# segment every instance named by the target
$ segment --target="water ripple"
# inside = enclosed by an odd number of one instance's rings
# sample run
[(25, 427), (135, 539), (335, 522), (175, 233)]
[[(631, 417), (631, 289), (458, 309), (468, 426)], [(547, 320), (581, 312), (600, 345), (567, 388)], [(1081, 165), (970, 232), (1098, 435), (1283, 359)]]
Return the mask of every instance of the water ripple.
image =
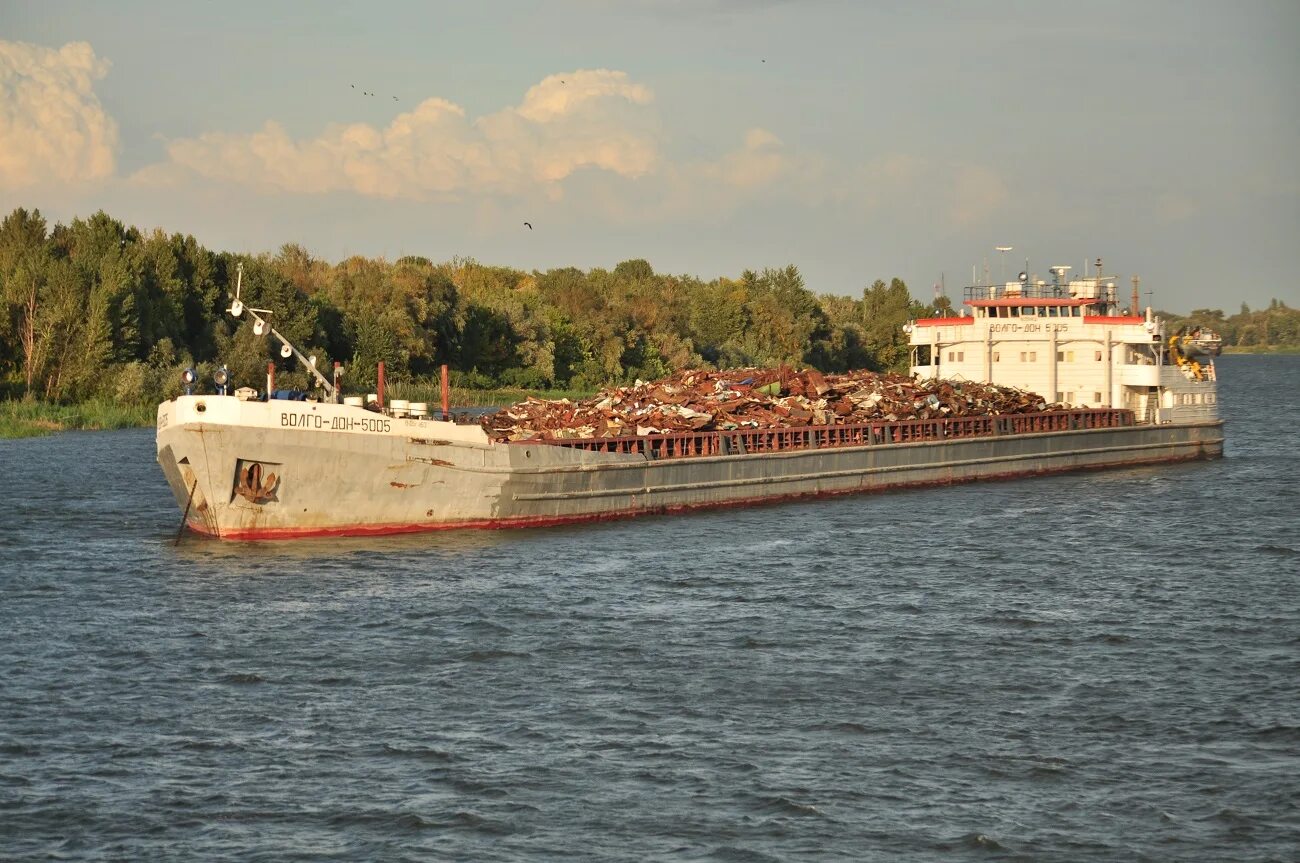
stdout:
[(1223, 462), (956, 487), (573, 528), (287, 543), (172, 542), (178, 514), (157, 471), (148, 430), (0, 442), (7, 496), (25, 505), (0, 525), (0, 859), (409, 860), (1173, 860), (1287, 860), (1294, 852), (1300, 563), (1291, 523), (1300, 505), (1300, 445), (1276, 430), (1300, 424), (1300, 358), (1228, 358), (1220, 363), (1230, 454)]

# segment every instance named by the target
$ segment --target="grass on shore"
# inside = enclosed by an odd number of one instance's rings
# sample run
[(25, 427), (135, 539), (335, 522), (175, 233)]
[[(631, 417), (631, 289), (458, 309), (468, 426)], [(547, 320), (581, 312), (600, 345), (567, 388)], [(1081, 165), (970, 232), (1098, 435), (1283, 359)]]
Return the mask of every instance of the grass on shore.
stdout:
[(125, 405), (104, 400), (94, 400), (74, 405), (59, 405), (30, 400), (11, 400), (0, 402), (0, 438), (19, 438), (39, 436), (53, 432), (71, 430), (106, 430), (152, 426), (156, 415), (156, 405)]

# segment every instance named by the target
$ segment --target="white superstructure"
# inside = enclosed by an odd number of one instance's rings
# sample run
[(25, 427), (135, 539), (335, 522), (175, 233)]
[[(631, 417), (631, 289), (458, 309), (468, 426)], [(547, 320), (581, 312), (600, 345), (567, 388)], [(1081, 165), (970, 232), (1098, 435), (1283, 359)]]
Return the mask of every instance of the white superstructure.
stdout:
[(978, 381), (1030, 390), (1050, 401), (1080, 407), (1133, 409), (1139, 423), (1162, 423), (1218, 419), (1214, 359), (1178, 336), (1166, 339), (1163, 321), (1148, 308), (1141, 316), (1118, 306), (1114, 277), (1099, 275), (1066, 280), (1067, 267), (1052, 267), (1052, 281), (1034, 279), (1022, 271), (1018, 281), (966, 288), (966, 315), (915, 320), (906, 326), (912, 351), (911, 371), (916, 376)]

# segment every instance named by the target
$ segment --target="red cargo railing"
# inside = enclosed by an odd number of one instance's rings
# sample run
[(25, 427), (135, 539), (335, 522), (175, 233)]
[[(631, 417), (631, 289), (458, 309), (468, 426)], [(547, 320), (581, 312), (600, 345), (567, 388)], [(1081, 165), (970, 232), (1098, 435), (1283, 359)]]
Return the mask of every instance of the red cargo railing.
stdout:
[(644, 455), (651, 460), (857, 446), (870, 446), (978, 437), (1121, 427), (1135, 425), (1134, 414), (1131, 410), (1107, 409), (1083, 409), (1040, 413), (968, 417), (958, 417), (859, 424), (673, 433), (615, 437), (552, 440), (542, 439), (514, 441), (515, 444), (564, 446), (595, 452)]

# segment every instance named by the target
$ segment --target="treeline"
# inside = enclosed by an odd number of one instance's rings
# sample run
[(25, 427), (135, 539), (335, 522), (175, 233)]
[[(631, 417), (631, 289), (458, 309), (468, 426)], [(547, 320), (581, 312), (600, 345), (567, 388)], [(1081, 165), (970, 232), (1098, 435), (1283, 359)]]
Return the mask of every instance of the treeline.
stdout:
[(1290, 308), (1283, 302), (1273, 298), (1266, 309), (1252, 310), (1243, 302), (1238, 313), (1229, 317), (1220, 309), (1196, 309), (1186, 316), (1161, 313), (1174, 328), (1185, 326), (1207, 328), (1220, 335), (1222, 345), (1259, 350), (1300, 348), (1300, 310)]
[(206, 382), (217, 365), (229, 366), (232, 382), (261, 388), (267, 361), (275, 361), (282, 386), (307, 387), (307, 373), (279, 357), (278, 346), (227, 314), (240, 262), (244, 270), (242, 300), (249, 306), (274, 310), (271, 324), (328, 370), (335, 359), (344, 363), (346, 389), (357, 392), (373, 385), (380, 359), (394, 382), (430, 378), (446, 362), (457, 386), (591, 389), (613, 383), (656, 378), (683, 367), (791, 364), (833, 371), (852, 368), (903, 369), (908, 361), (902, 323), (926, 312), (899, 279), (875, 282), (857, 298), (813, 294), (794, 266), (713, 279), (657, 274), (645, 260), (628, 260), (611, 270), (566, 268), (532, 273), (458, 258), (442, 263), (408, 256), (394, 262), (356, 257), (334, 264), (315, 259), (297, 244), (254, 257), (207, 250), (190, 235), (142, 232), (102, 213), (49, 228), (39, 212), (19, 208), (0, 223), (0, 397), (31, 397), (60, 404), (105, 397), (127, 402), (158, 401), (180, 390), (180, 370), (195, 365)]

